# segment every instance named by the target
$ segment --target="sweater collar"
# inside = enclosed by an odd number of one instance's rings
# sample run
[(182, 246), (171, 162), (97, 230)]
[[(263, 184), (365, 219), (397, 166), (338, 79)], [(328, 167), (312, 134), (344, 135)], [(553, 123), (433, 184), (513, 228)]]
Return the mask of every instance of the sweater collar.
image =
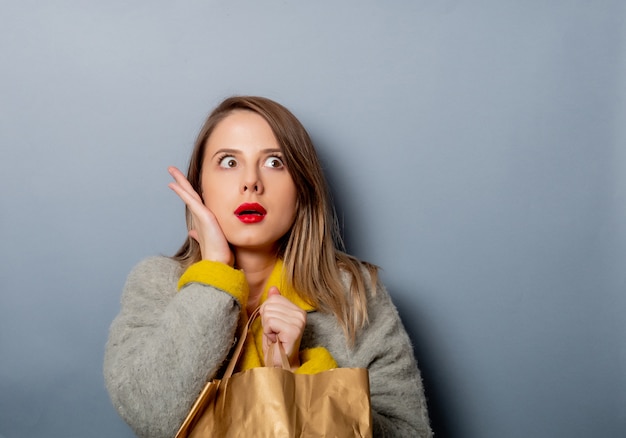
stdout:
[(282, 296), (283, 296), (303, 310), (310, 312), (317, 310), (313, 306), (302, 299), (298, 293), (285, 278), (284, 271), (284, 265), (282, 260), (278, 259), (271, 274), (266, 282), (261, 298), (260, 303), (263, 303), (267, 298), (269, 288), (275, 286), (278, 288)]

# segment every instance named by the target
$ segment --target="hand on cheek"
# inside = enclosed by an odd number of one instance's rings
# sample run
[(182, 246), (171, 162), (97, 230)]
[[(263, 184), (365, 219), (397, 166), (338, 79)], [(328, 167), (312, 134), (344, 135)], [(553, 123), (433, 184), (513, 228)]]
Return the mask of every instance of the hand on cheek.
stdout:
[[(266, 358), (271, 343), (277, 342), (281, 343), (288, 357), (292, 369), (300, 367), (299, 352), (300, 344), (306, 323), (306, 312), (298, 307), (286, 298), (280, 295), (279, 289), (272, 285), (268, 292), (268, 297), (261, 307), (260, 313), (263, 330), (263, 352)], [(267, 365), (281, 367), (281, 362), (279, 355), (276, 350), (273, 359), (273, 363)]]
[(203, 260), (210, 260), (224, 263), (233, 266), (234, 262), (234, 256), (226, 239), (214, 215), (204, 204), (201, 198), (179, 169), (171, 166), (168, 170), (175, 181), (168, 185), (186, 204), (192, 216), (192, 220), (193, 228), (189, 231), (189, 235), (199, 243)]

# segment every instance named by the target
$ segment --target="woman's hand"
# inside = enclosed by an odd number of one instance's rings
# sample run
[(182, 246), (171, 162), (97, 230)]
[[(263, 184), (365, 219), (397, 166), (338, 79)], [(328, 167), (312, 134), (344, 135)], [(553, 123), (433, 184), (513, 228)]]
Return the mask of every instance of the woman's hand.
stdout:
[(168, 185), (186, 204), (192, 216), (192, 228), (189, 232), (189, 236), (194, 239), (199, 243), (202, 257), (203, 260), (208, 260), (220, 262), (233, 266), (234, 264), (234, 256), (226, 239), (214, 215), (204, 204), (201, 198), (178, 168), (172, 166), (167, 169), (175, 181)]
[[(299, 352), (300, 344), (306, 323), (306, 312), (281, 295), (277, 287), (273, 286), (268, 290), (268, 297), (261, 307), (260, 312), (263, 331), (263, 353), (266, 358), (270, 345), (275, 342), (281, 343), (289, 359), (292, 370), (300, 366)], [(273, 362), (267, 366), (282, 367), (280, 356), (275, 349)]]

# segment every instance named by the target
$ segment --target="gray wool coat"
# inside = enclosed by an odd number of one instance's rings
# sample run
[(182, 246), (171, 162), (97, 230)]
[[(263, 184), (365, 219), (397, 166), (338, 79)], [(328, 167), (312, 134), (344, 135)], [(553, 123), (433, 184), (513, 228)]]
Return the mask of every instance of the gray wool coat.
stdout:
[[(139, 437), (172, 438), (207, 379), (215, 376), (227, 359), (235, 338), (240, 312), (239, 303), (230, 294), (206, 284), (192, 283), (177, 293), (177, 283), (182, 272), (178, 262), (166, 257), (153, 257), (140, 262), (129, 275), (123, 292), (120, 312), (111, 325), (104, 361), (105, 382), (113, 404), (121, 416)], [(340, 367), (363, 367), (369, 370), (374, 437), (431, 437), (431, 433), (422, 383), (409, 338), (399, 318), (397, 311), (385, 289), (381, 288), (374, 294), (369, 290), (369, 325), (358, 333), (356, 344), (350, 348), (335, 316), (319, 312), (309, 312), (301, 344), (301, 349), (323, 346), (331, 353)]]

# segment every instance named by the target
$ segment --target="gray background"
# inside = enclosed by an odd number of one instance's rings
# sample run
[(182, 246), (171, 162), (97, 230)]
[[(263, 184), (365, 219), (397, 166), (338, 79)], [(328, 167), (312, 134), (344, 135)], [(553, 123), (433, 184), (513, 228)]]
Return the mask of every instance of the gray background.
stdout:
[(434, 428), (441, 437), (626, 437), (626, 275), (626, 10), (622, 1), (351, 1), (69, 1), (26, 1), (0, 1), (0, 437), (128, 437), (132, 435), (110, 404), (102, 378), (103, 349), (127, 273), (143, 256), (173, 253), (185, 236), (182, 202), (167, 188), (169, 164), (185, 167), (195, 135), (209, 110), (224, 97), (236, 93), (261, 94), (285, 103), (300, 118), (316, 141), (334, 192), (350, 252), (384, 267), (383, 276), (412, 338), (425, 381)]

